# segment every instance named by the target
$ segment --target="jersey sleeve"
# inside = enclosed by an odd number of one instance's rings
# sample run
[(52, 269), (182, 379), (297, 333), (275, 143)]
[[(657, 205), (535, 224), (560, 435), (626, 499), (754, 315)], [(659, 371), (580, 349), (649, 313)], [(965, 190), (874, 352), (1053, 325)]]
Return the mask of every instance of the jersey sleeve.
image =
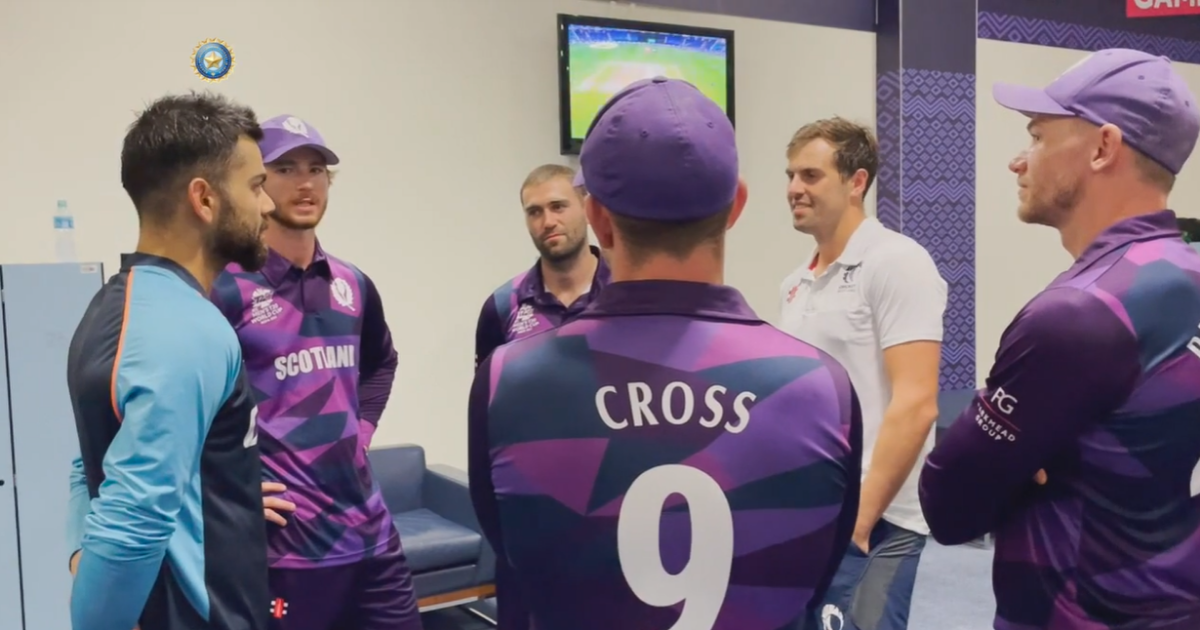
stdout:
[(503, 325), (499, 312), (496, 306), (494, 296), (489, 296), (482, 306), (477, 322), (475, 341), (475, 356), (474, 363), (477, 371), (483, 361), (489, 357), (495, 350), (506, 342)]
[(907, 247), (898, 247), (886, 257), (884, 263), (864, 271), (864, 286), (867, 302), (871, 305), (882, 349), (915, 341), (930, 341), (941, 342), (943, 338), (943, 320), (948, 298), (948, 287), (928, 252), (915, 243)]
[(523, 630), (529, 627), (529, 612), (521, 594), (521, 586), (515, 583), (511, 567), (508, 563), (500, 522), (499, 508), (492, 476), (492, 469), (489, 410), (493, 382), (501, 365), (498, 355), (488, 355), (478, 366), (472, 386), (468, 406), (468, 474), (471, 499), (484, 536), (494, 552), (496, 558), (497, 592), (503, 591), (503, 602), (500, 606), (500, 626)]
[(360, 346), (362, 355), (358, 392), (360, 407), (360, 429), (365, 445), (369, 445), (375, 430), (389, 401), (398, 363), (398, 358), (384, 313), (381, 296), (371, 279), (363, 274), (365, 289), (364, 308)]
[(491, 472), (491, 464), (488, 411), (490, 401), (492, 370), (499, 366), (489, 356), (479, 365), (470, 392), (468, 407), (468, 473), (471, 498), (485, 537), (499, 558), (503, 557), (499, 523), (498, 507)]
[(919, 493), (923, 511), (934, 538), (944, 544), (963, 544), (989, 532), (1036, 487), (1032, 479), (1040, 469), (1053, 478), (1053, 458), (1096, 421), (1112, 413), (1128, 399), (1142, 369), (1135, 335), (1103, 301), (1081, 290), (1063, 288), (1044, 295), (1023, 310), (1005, 332), (985, 386), (932, 450), (920, 475)]
[(830, 554), (822, 579), (816, 588), (811, 599), (814, 605), (824, 601), (824, 596), (836, 575), (844, 557), (843, 551), (849, 547), (857, 521), (861, 491), (863, 448), (863, 427), (860, 400), (843, 366), (828, 358), (826, 364), (838, 389), (842, 425), (845, 429), (847, 448), (840, 458), (844, 477), (842, 481), (842, 507), (838, 515), (834, 541), (831, 548), (835, 552)]
[(84, 522), (90, 508), (91, 499), (88, 488), (82, 458), (79, 454), (72, 459), (69, 477), (69, 492), (66, 531), (69, 557), (74, 555), (80, 549), (83, 533)]
[(112, 380), (112, 405), (121, 424), (101, 463), (105, 477), (85, 519), (82, 538), (82, 553), (71, 597), (72, 627), (76, 630), (128, 630), (135, 627), (164, 560), (168, 544), (174, 534), (185, 485), (195, 483), (200, 453), (215, 414), (231, 391), (233, 365), (240, 362), (240, 357), (211, 346), (210, 337), (194, 330), (182, 335), (175, 327), (183, 314), (159, 307), (135, 294), (140, 278), (131, 278), (123, 330)]

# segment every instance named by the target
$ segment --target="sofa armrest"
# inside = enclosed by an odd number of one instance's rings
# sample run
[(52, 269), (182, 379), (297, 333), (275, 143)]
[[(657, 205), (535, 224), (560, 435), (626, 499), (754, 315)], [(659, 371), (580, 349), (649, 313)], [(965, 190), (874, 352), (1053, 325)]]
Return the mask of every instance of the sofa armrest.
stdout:
[[(470, 497), (468, 475), (466, 471), (448, 465), (436, 464), (427, 467), (422, 486), (422, 503), (425, 508), (450, 521), (479, 533), (483, 534)], [(483, 537), (478, 565), (477, 584), (483, 584), (493, 582), (495, 573), (495, 554), (487, 540)]]

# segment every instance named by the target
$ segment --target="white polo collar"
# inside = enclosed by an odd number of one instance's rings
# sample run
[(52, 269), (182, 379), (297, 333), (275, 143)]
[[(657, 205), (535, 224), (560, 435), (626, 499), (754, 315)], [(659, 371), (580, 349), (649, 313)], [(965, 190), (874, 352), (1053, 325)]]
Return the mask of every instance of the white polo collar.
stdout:
[[(869, 248), (877, 241), (877, 237), (883, 233), (886, 229), (875, 217), (867, 217), (854, 231), (841, 255), (829, 265), (829, 268), (838, 267), (844, 268), (861, 264)], [(804, 269), (804, 273), (809, 280), (815, 278), (812, 267), (818, 253), (815, 249), (808, 263)]]

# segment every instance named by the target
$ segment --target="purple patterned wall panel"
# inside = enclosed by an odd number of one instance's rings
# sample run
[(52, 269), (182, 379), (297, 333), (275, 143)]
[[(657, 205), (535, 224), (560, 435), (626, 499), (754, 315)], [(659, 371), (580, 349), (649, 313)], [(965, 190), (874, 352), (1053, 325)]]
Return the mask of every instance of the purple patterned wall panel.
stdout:
[(1200, 63), (1200, 25), (1197, 26), (1197, 37), (1191, 40), (1122, 30), (981, 11), (978, 15), (978, 38), (1090, 51), (1108, 48), (1130, 48), (1165, 56), (1179, 62)]
[(901, 160), (901, 231), (925, 246), (934, 259), (949, 288), (942, 356), (941, 388), (945, 390), (975, 388), (975, 179), (976, 175), (975, 74), (906, 68), (901, 73), (901, 125), (903, 140)]
[(900, 76), (899, 72), (890, 70), (877, 73), (876, 114), (876, 131), (879, 144), (880, 161), (876, 184), (876, 198), (877, 218), (886, 226), (896, 231), (901, 231), (901, 182), (900, 178), (901, 150), (901, 107)]
[[(1147, 19), (1126, 17), (1126, 0), (978, 0), (977, 8), (980, 13), (994, 13), (1063, 24), (1073, 24), (1112, 30), (1140, 33), (1178, 39), (1200, 39), (1200, 18), (1189, 16)], [(1190, 0), (1183, 0), (1185, 4)]]
[(913, 238), (930, 252), (949, 288), (943, 340), (940, 386), (942, 390), (973, 389), (976, 384), (975, 307), (975, 3), (958, 0), (880, 0), (876, 44), (876, 130), (880, 145), (880, 165), (877, 188), (877, 214), (882, 223)]

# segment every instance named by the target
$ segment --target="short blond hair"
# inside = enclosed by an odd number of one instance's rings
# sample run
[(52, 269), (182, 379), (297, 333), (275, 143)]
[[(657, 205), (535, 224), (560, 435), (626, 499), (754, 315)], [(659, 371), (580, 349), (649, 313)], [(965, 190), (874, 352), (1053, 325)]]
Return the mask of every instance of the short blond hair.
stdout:
[(576, 172), (572, 167), (556, 164), (544, 164), (533, 169), (527, 176), (521, 185), (519, 192), (519, 196), (523, 197), (524, 191), (532, 186), (536, 186), (557, 178), (562, 177), (566, 178), (569, 183), (573, 183)]

